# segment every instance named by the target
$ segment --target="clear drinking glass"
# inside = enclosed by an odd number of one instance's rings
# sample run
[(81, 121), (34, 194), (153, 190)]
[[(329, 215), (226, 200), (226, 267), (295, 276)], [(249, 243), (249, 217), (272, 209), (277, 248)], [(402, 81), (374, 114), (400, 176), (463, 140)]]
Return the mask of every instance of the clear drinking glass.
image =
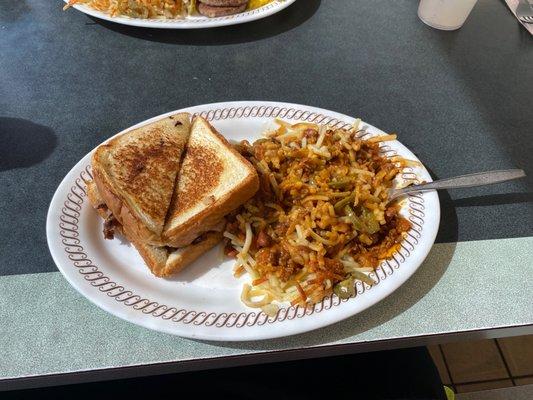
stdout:
[(418, 15), (421, 20), (428, 25), (434, 28), (444, 30), (455, 30), (460, 28), (464, 23), (477, 1), (478, 0), (421, 0), (419, 4)]

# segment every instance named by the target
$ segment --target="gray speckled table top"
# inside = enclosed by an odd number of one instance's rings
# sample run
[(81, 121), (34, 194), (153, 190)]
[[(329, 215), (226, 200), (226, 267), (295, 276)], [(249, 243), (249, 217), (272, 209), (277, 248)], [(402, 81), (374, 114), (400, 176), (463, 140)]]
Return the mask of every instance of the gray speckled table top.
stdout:
[[(75, 10), (61, 11), (62, 1), (20, 0), (0, 10), (0, 239), (0, 388), (39, 385), (155, 373), (406, 346), (470, 337), (486, 337), (532, 333), (533, 251), (533, 164), (531, 157), (533, 130), (533, 40), (514, 18), (501, 0), (480, 0), (463, 28), (454, 32), (437, 31), (421, 23), (416, 16), (417, 1), (299, 0), (286, 10), (267, 19), (240, 26), (198, 31), (162, 31), (125, 27), (93, 19)], [(219, 101), (253, 99), (276, 100), (317, 106), (360, 117), (383, 130), (398, 132), (400, 140), (415, 152), (437, 178), (484, 170), (519, 167), (525, 169), (529, 178), (492, 187), (440, 193), (442, 217), (437, 243), (421, 268), (402, 288), (374, 307), (344, 322), (304, 335), (253, 344), (198, 342), (149, 331), (109, 316), (77, 294), (59, 274), (48, 252), (44, 228), (48, 204), (60, 180), (81, 157), (110, 135), (147, 118), (182, 107)]]

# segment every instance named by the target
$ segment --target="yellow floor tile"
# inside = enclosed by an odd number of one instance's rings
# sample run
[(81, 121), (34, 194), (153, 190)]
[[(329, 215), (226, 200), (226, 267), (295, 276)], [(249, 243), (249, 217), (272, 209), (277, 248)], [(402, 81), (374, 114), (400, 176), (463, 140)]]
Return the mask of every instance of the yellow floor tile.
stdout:
[(451, 384), (451, 380), (446, 368), (442, 355), (440, 351), (439, 346), (436, 345), (432, 346), (427, 347), (430, 354), (438, 370), (441, 379), (443, 384), (447, 385)]
[(533, 375), (533, 335), (529, 335), (527, 336), (510, 337), (508, 338), (498, 339), (502, 352), (509, 367), (512, 376)]
[(505, 379), (509, 377), (502, 359), (497, 348), (496, 343), (492, 340), (483, 340), (479, 341), (452, 343), (442, 345), (443, 352), (450, 371), (451, 377), (454, 383), (464, 383), (489, 380), (494, 379)]
[(533, 384), (533, 376), (528, 376), (530, 377), (516, 378), (515, 377), (515, 381), (516, 385), (528, 385)]
[(511, 379), (505, 379), (503, 380), (492, 381), (467, 384), (457, 385), (456, 388), (457, 393), (475, 392), (480, 391), (495, 389), (504, 388), (513, 386)]

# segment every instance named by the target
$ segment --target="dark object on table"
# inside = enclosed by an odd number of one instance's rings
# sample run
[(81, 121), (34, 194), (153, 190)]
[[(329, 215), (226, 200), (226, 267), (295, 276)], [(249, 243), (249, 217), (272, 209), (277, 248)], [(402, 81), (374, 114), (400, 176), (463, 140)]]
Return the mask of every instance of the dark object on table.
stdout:
[(0, 117), (0, 172), (18, 168), (26, 168), (38, 164), (48, 158), (55, 148), (57, 144), (57, 139), (53, 130), (49, 127), (38, 124), (26, 119), (18, 118)]
[(124, 398), (140, 393), (149, 393), (151, 398), (189, 388), (200, 395), (200, 398), (215, 399), (274, 399), (278, 400), (319, 399), (389, 399), (446, 400), (441, 380), (426, 347), (404, 349), (298, 361), (221, 369), (123, 380), (11, 392), (7, 398), (31, 398), (44, 395), (48, 398), (62, 399), (85, 398), (105, 393), (108, 398), (118, 395)]

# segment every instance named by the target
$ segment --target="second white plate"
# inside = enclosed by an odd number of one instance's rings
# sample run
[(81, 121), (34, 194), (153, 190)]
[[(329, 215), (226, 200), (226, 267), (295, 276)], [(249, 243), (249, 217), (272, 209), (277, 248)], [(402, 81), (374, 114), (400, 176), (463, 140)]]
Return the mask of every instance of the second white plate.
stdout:
[(191, 16), (181, 19), (150, 19), (132, 18), (125, 16), (118, 16), (114, 17), (83, 4), (77, 4), (72, 7), (88, 15), (101, 19), (120, 24), (139, 27), (169, 29), (193, 29), (210, 28), (231, 25), (240, 24), (264, 18), (276, 13), (284, 9), (297, 0), (275, 0), (259, 8), (228, 16), (212, 18), (210, 18), (199, 15)]

